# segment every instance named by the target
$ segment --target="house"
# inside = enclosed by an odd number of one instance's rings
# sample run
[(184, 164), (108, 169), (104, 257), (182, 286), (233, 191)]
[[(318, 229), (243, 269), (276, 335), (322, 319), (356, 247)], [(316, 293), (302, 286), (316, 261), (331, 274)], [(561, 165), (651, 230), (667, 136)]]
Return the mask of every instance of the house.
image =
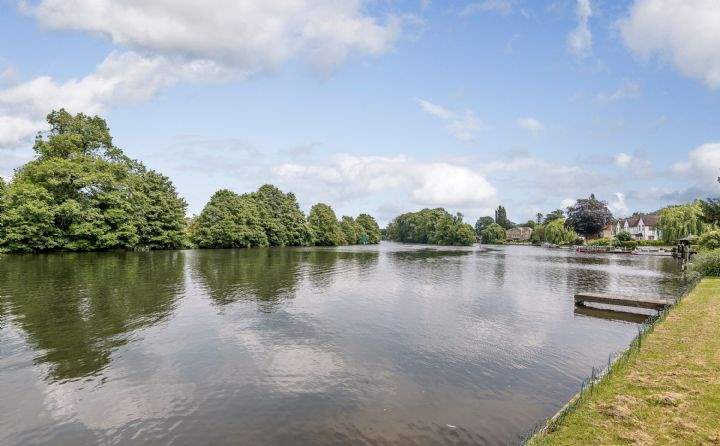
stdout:
[(605, 238), (613, 238), (615, 234), (615, 230), (616, 224), (615, 222), (610, 222), (602, 228), (601, 232), (600, 237)]
[(618, 220), (615, 226), (614, 235), (616, 235), (622, 231), (627, 231), (637, 240), (657, 240), (661, 238), (661, 232), (657, 227), (659, 216), (655, 214), (648, 214), (644, 215), (637, 215), (624, 219)]
[(506, 230), (506, 237), (507, 241), (512, 242), (525, 242), (529, 241), (532, 233), (532, 228), (523, 226), (520, 227), (516, 227)]

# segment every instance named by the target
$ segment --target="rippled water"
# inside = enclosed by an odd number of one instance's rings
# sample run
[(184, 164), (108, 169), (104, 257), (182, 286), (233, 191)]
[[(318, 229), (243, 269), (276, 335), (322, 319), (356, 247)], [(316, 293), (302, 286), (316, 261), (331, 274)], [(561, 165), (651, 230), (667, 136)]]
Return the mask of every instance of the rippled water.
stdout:
[(175, 251), (143, 253), (100, 253), (4, 256), (0, 263), (0, 444), (234, 444), (463, 444), (510, 443), (540, 419), (551, 415), (575, 392), (591, 367), (605, 363), (609, 353), (625, 348), (638, 329), (632, 318), (609, 319), (604, 312), (575, 312), (572, 296), (576, 291), (627, 291), (631, 293), (676, 296), (685, 291), (674, 259), (657, 257), (592, 255), (532, 247), (440, 248), (385, 243), (372, 247)]

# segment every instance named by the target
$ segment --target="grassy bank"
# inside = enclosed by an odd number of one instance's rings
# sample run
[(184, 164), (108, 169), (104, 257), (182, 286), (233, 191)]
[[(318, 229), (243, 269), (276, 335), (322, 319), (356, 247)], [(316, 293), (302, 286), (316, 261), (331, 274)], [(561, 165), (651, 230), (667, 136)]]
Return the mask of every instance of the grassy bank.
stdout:
[(630, 353), (611, 368), (611, 372), (580, 399), (575, 407), (549, 428), (549, 432), (537, 435), (529, 443), (535, 445), (622, 444), (720, 444), (720, 278), (706, 278), (662, 320), (642, 338), (640, 348), (632, 348)]

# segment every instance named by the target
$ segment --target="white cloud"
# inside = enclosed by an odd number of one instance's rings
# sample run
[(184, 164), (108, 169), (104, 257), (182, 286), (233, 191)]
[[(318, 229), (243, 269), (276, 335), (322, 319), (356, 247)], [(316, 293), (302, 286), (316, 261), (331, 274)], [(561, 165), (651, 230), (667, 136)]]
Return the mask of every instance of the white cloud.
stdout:
[(609, 202), (609, 207), (613, 214), (617, 216), (625, 216), (629, 214), (629, 208), (626, 202), (626, 198), (624, 194), (619, 192), (616, 192), (613, 199)]
[(621, 167), (625, 167), (629, 166), (633, 159), (630, 155), (621, 152), (614, 156), (614, 160), (615, 164)]
[(578, 26), (567, 35), (566, 43), (568, 51), (574, 55), (580, 57), (588, 56), (592, 47), (592, 34), (589, 27), (589, 20), (592, 14), (592, 9), (590, 0), (577, 0), (577, 6), (576, 13), (578, 20)]
[(448, 131), (456, 138), (465, 142), (474, 142), (478, 133), (486, 128), (485, 124), (477, 118), (476, 114), (471, 110), (467, 109), (457, 112), (444, 107), (416, 97), (416, 102), (420, 105), (421, 110), (446, 122)]
[(627, 47), (635, 54), (646, 60), (656, 57), (674, 64), (679, 71), (688, 76), (701, 79), (711, 88), (720, 88), (720, 3), (716, 0), (635, 0), (627, 17), (619, 21), (622, 39)]
[(424, 206), (440, 206), (474, 208), (491, 208), (496, 202), (496, 190), (483, 175), (466, 167), (442, 162), (420, 162), (404, 156), (389, 157), (375, 156), (358, 156), (343, 154), (332, 157), (330, 163), (325, 165), (283, 164), (273, 167), (272, 171), (278, 180), (295, 183), (316, 183), (319, 190), (336, 192), (344, 197), (360, 197), (370, 194), (385, 194), (393, 190), (403, 192), (412, 203)]
[(544, 126), (540, 121), (535, 118), (528, 117), (517, 118), (516, 122), (517, 126), (530, 132), (534, 135), (538, 134), (544, 130)]
[(576, 200), (571, 198), (566, 198), (562, 200), (561, 204), (561, 208), (563, 211), (569, 207), (573, 206), (576, 202)]
[(147, 57), (131, 52), (119, 53), (114, 51), (92, 73), (82, 78), (59, 82), (48, 76), (42, 76), (0, 91), (0, 143), (0, 147), (16, 147), (24, 143), (38, 131), (46, 127), (42, 119), (50, 110), (63, 107), (72, 112), (101, 113), (112, 105), (120, 103), (133, 103), (146, 100), (156, 95), (159, 90), (180, 81), (201, 81), (224, 80), (233, 76), (230, 72), (211, 61), (186, 61), (159, 56)]
[(688, 154), (688, 160), (676, 163), (672, 167), (672, 171), (679, 175), (695, 179), (703, 183), (714, 183), (720, 174), (720, 143), (706, 143), (692, 150)]
[(195, 0), (43, 0), (36, 4), (25, 4), (25, 9), (45, 26), (54, 29), (80, 30), (104, 35), (118, 45), (164, 56), (214, 61), (219, 64), (231, 66), (245, 73), (274, 69), (287, 60), (298, 57), (306, 58), (322, 69), (330, 69), (351, 53), (382, 54), (391, 48), (400, 30), (399, 20), (390, 17), (385, 24), (365, 13), (363, 0), (265, 0), (261, 1), (241, 0), (208, 0), (200, 2)]
[(625, 99), (633, 99), (639, 97), (642, 91), (642, 87), (640, 83), (636, 82), (626, 82), (621, 87), (614, 91), (608, 92), (601, 92), (596, 95), (596, 101), (602, 104), (606, 104)]
[(463, 8), (460, 13), (461, 16), (469, 16), (478, 13), (493, 12), (505, 15), (509, 14), (514, 11), (517, 3), (516, 0), (485, 0), (469, 3)]

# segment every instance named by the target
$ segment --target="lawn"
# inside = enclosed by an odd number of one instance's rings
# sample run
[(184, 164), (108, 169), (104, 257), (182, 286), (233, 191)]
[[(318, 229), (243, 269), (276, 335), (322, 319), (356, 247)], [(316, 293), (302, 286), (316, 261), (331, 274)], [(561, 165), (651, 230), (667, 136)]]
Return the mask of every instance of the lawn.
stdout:
[(592, 394), (588, 395), (548, 433), (536, 436), (529, 443), (535, 445), (620, 444), (720, 444), (720, 278), (707, 278), (702, 280), (692, 292), (669, 312), (642, 341), (641, 347), (630, 354), (627, 360), (616, 363), (611, 374), (594, 387)]

